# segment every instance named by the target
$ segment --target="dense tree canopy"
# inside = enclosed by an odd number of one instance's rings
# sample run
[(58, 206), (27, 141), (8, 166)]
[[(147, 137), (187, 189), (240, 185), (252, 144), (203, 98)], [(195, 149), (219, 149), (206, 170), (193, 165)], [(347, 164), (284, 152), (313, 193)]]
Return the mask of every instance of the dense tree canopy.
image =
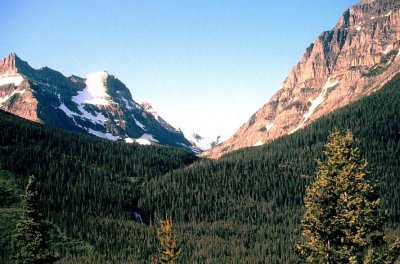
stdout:
[[(351, 130), (357, 139), (355, 143), (359, 148), (363, 158), (369, 160), (370, 180), (380, 182), (382, 210), (387, 210), (387, 224), (385, 228), (385, 236), (390, 243), (394, 241), (400, 229), (400, 133), (400, 77), (396, 77), (378, 92), (322, 118), (291, 135), (281, 138), (263, 146), (236, 151), (217, 161), (199, 160), (191, 154), (177, 149), (153, 146), (146, 147), (102, 140), (63, 132), (0, 112), (0, 169), (5, 170), (20, 189), (25, 188), (29, 175), (35, 175), (40, 182), (39, 193), (43, 213), (56, 227), (64, 238), (59, 247), (62, 258), (59, 263), (147, 263), (157, 249), (156, 228), (154, 224), (157, 215), (170, 215), (173, 219), (177, 236), (184, 239), (184, 249), (179, 259), (184, 263), (294, 263), (299, 260), (295, 250), (295, 243), (298, 239), (301, 219), (304, 213), (304, 201), (305, 187), (312, 181), (316, 167), (315, 158), (320, 158), (327, 137), (334, 128)], [(0, 243), (6, 247), (20, 211), (18, 205), (11, 205), (13, 198), (5, 204), (0, 206)], [(0, 193), (18, 193), (11, 184), (2, 183), (0, 170)], [(7, 252), (0, 252), (0, 262), (9, 263)], [(144, 224), (133, 221), (132, 216), (136, 213), (142, 216)], [(398, 248), (394, 243), (391, 247), (394, 253)]]

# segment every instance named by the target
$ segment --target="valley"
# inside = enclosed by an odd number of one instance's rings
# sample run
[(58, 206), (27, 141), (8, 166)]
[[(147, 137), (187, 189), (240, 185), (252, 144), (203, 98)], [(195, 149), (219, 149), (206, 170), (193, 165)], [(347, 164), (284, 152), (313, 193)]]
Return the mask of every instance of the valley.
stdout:
[[(400, 2), (396, 0), (363, 0), (343, 12), (335, 26), (330, 30), (322, 32), (305, 50), (298, 63), (292, 68), (280, 87), (230, 138), (203, 136), (172, 125), (148, 101), (138, 102), (139, 93), (106, 70), (92, 72), (81, 76), (64, 74), (47, 66), (36, 69), (13, 52), (0, 61), (0, 248), (0, 263), (55, 263), (64, 264), (87, 263), (304, 263), (400, 263)], [(163, 93), (170, 107), (189, 117), (186, 126), (200, 121), (202, 112), (207, 112), (208, 100), (219, 103), (223, 112), (229, 97), (200, 99), (203, 91), (190, 89), (149, 91), (150, 84), (166, 81), (162, 77), (146, 73), (150, 76), (142, 89), (149, 94)], [(227, 111), (223, 119), (204, 124), (204, 131), (216, 134), (216, 122), (227, 125), (229, 119), (237, 113)], [(161, 62), (157, 60), (138, 61), (142, 73)], [(200, 104), (197, 115), (187, 115), (180, 99), (188, 108)], [(243, 103), (235, 105), (237, 112), (242, 111), (246, 92), (253, 87), (241, 87)], [(134, 59), (123, 56), (116, 59), (118, 65), (130, 64)], [(172, 80), (178, 88), (186, 77), (179, 72), (179, 78)], [(197, 68), (191, 60), (186, 66), (194, 72)], [(52, 260), (42, 260), (48, 251)], [(320, 241), (309, 237), (329, 237)]]
[[(298, 260), (294, 247), (303, 210), (303, 198), (305, 185), (312, 180), (316, 166), (315, 159), (321, 157), (323, 145), (330, 132), (335, 129), (350, 129), (355, 135), (362, 154), (369, 161), (372, 178), (380, 183), (382, 199), (382, 209), (388, 210), (387, 236), (392, 240), (399, 234), (400, 192), (397, 178), (399, 174), (399, 137), (400, 77), (398, 76), (377, 92), (357, 102), (320, 119), (290, 136), (284, 137), (264, 146), (237, 151), (218, 160), (199, 160), (193, 155), (182, 150), (153, 146), (137, 146), (77, 135), (30, 122), (3, 112), (0, 117), (2, 129), (0, 155), (3, 175), (11, 175), (20, 191), (31, 173), (37, 175), (41, 182), (40, 196), (47, 216), (65, 236), (64, 247), (65, 256), (59, 263), (92, 262), (122, 262), (147, 263), (156, 250), (156, 223), (164, 214), (174, 217), (176, 230), (184, 248), (182, 259), (184, 263), (202, 262), (243, 263), (254, 263), (265, 261), (272, 263), (292, 263)], [(15, 221), (11, 208), (3, 205), (1, 221), (11, 218)], [(136, 223), (130, 216), (135, 211), (142, 215), (145, 223)], [(2, 235), (2, 241), (9, 241), (12, 230), (12, 224)]]

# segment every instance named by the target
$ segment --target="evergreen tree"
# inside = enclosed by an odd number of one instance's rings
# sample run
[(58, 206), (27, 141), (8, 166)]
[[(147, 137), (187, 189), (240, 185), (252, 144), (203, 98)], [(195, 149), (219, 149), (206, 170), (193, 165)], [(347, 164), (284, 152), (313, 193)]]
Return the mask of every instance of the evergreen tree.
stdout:
[(380, 215), (378, 209), (380, 202), (377, 190), (377, 184), (367, 179), (368, 174), (366, 160), (360, 158), (358, 149), (353, 146), (353, 134), (348, 131), (343, 135), (336, 131), (331, 134), (324, 153), (326, 158), (324, 162), (318, 160), (318, 168), (314, 183), (306, 189), (305, 205), (306, 210), (302, 223), (302, 234), (305, 240), (297, 246), (306, 263), (363, 263), (364, 259), (377, 259), (376, 249), (383, 245), (383, 231), (384, 217)]
[(16, 232), (14, 236), (16, 253), (15, 256), (15, 263), (22, 264), (45, 264), (54, 262), (58, 259), (51, 254), (50, 255), (49, 244), (49, 224), (45, 222), (44, 218), (40, 212), (39, 207), (39, 197), (37, 187), (37, 182), (35, 176), (30, 176), (26, 191), (23, 197), (23, 215), (19, 222), (17, 223)]
[(181, 254), (182, 250), (177, 244), (177, 239), (175, 235), (172, 230), (172, 220), (169, 216), (164, 221), (160, 221), (161, 225), (157, 232), (157, 236), (160, 242), (162, 249), (158, 257), (152, 259), (152, 263), (167, 263), (174, 264)]

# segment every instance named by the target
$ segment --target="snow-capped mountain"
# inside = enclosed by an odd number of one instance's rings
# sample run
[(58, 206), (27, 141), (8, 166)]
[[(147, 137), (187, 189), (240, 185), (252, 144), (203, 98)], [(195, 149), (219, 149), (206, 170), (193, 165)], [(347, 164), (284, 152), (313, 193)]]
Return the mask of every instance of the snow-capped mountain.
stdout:
[(185, 137), (194, 145), (199, 149), (202, 151), (205, 151), (212, 148), (221, 143), (221, 137), (219, 136), (218, 135), (216, 139), (211, 139), (205, 138), (195, 133), (184, 133)]
[(337, 24), (333, 29), (322, 33), (305, 51), (299, 62), (295, 65), (283, 83), (281, 89), (275, 94), (255, 113), (236, 132), (232, 137), (202, 155), (216, 159), (224, 154), (242, 148), (261, 145), (283, 136), (293, 133), (314, 121), (325, 114), (347, 105), (379, 89), (389, 80), (400, 72), (400, 0), (364, 0), (344, 12)]
[(111, 140), (123, 140), (128, 143), (168, 145), (187, 149), (196, 152), (202, 151), (185, 138), (184, 134), (170, 125), (155, 112), (151, 108), (149, 104), (143, 106), (134, 101), (128, 88), (119, 80), (105, 71), (88, 74), (85, 78), (74, 76), (66, 77), (59, 72), (46, 67), (37, 70), (30, 67), (28, 63), (20, 59), (16, 54), (12, 53), (0, 61), (0, 108), (30, 120), (44, 123), (59, 128), (77, 132), (84, 133)]

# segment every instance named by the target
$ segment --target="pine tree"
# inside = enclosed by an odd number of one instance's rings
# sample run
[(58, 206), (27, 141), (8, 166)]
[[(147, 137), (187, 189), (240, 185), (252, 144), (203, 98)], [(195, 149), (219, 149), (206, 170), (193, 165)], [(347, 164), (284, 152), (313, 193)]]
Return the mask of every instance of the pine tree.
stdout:
[(367, 263), (368, 259), (372, 260), (378, 258), (376, 249), (383, 245), (383, 227), (385, 218), (378, 211), (380, 200), (378, 195), (376, 183), (368, 180), (367, 161), (360, 158), (358, 149), (354, 147), (353, 135), (348, 130), (343, 136), (337, 131), (331, 134), (324, 153), (326, 158), (324, 162), (318, 160), (318, 168), (314, 183), (306, 189), (305, 205), (306, 211), (302, 223), (302, 233), (304, 241), (298, 244), (298, 249), (306, 262), (313, 263)]
[(23, 216), (17, 224), (16, 231), (14, 237), (16, 254), (15, 255), (15, 263), (22, 264), (45, 264), (54, 262), (58, 259), (51, 254), (50, 255), (49, 244), (49, 226), (40, 212), (39, 205), (39, 197), (37, 187), (37, 182), (35, 176), (30, 176), (23, 199)]
[(176, 263), (176, 261), (180, 256), (183, 250), (178, 246), (177, 241), (176, 235), (172, 232), (172, 219), (168, 216), (164, 221), (160, 221), (161, 224), (159, 229), (157, 231), (157, 236), (160, 242), (162, 249), (158, 257), (153, 258), (151, 261), (153, 263), (168, 263), (172, 264)]

